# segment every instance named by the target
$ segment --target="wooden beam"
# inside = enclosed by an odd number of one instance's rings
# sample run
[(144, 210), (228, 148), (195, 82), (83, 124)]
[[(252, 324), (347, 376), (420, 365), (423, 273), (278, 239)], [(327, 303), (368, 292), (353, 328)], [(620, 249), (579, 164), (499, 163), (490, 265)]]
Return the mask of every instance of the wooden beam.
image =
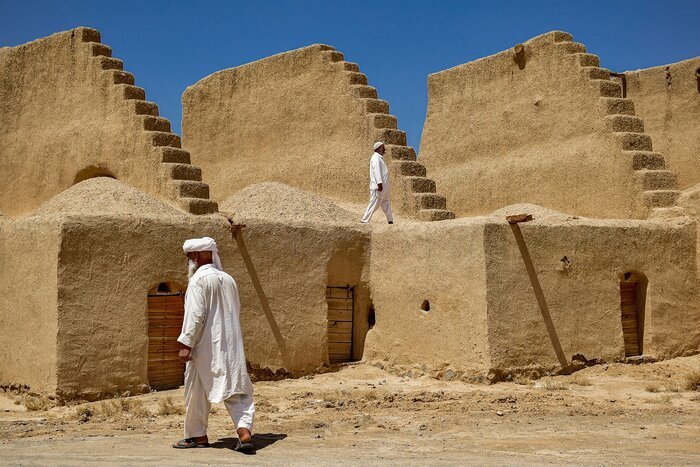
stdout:
[(506, 219), (509, 224), (512, 225), (533, 220), (533, 216), (528, 214), (520, 214), (516, 215), (506, 216)]

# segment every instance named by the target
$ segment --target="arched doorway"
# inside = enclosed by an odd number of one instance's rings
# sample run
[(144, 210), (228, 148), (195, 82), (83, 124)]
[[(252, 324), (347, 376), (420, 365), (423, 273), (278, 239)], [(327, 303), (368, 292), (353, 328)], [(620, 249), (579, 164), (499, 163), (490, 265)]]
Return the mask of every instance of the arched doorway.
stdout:
[(643, 348), (644, 312), (645, 308), (646, 288), (647, 284), (646, 278), (643, 274), (636, 272), (628, 271), (621, 276), (620, 283), (620, 300), (621, 316), (625, 353), (625, 357), (637, 356), (642, 354)]
[(179, 348), (177, 340), (181, 330), (184, 313), (184, 290), (176, 284), (168, 282), (164, 282), (151, 289), (148, 294), (148, 336), (149, 340), (148, 355), (148, 376), (150, 388), (159, 390), (176, 388), (184, 384), (184, 364), (180, 362), (178, 356)]

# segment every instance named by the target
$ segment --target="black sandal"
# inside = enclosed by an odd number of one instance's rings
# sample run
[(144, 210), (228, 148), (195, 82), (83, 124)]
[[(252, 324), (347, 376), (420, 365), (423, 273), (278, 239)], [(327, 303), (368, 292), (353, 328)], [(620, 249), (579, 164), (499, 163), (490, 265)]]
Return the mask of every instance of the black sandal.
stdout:
[(198, 448), (203, 448), (210, 447), (210, 442), (203, 443), (197, 442), (195, 438), (185, 438), (172, 445), (173, 448), (181, 449)]
[(237, 444), (235, 448), (234, 447), (234, 451), (239, 452), (246, 454), (251, 454), (255, 452), (254, 442), (253, 444), (252, 440), (248, 442), (241, 442), (240, 439), (237, 439)]

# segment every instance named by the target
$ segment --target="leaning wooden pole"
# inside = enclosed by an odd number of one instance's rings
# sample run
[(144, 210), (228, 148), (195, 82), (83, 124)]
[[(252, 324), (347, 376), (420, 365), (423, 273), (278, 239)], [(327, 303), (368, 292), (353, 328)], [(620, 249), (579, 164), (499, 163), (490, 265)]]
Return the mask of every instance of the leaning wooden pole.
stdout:
[(277, 324), (264, 291), (242, 235), (242, 230), (247, 226), (244, 224), (235, 224), (231, 219), (227, 219), (231, 225), (231, 232), (233, 237), (237, 244), (240, 253), (250, 277), (261, 305), (271, 329), (277, 344), (285, 366), (285, 371), (290, 371), (292, 367), (289, 355), (284, 338)]

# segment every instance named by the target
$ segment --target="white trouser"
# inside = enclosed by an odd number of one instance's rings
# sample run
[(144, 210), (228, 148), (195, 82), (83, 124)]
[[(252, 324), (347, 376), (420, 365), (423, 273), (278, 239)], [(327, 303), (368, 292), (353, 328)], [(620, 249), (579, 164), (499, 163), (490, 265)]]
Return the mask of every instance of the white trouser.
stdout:
[(388, 222), (393, 222), (393, 216), (390, 204), (390, 198), (383, 199), (379, 197), (379, 190), (370, 190), (370, 200), (361, 222), (366, 223), (370, 222), (372, 216), (377, 209), (381, 206), (381, 207), (385, 214)]
[[(184, 426), (184, 434), (185, 438), (206, 436), (207, 432), (208, 420), (211, 405), (203, 386), (198, 376), (194, 375), (195, 377), (191, 378), (191, 385), (185, 387), (185, 400), (186, 412)], [(246, 428), (252, 432), (255, 409), (252, 395), (242, 394), (238, 394), (232, 396), (223, 402), (230, 416), (237, 428)]]

